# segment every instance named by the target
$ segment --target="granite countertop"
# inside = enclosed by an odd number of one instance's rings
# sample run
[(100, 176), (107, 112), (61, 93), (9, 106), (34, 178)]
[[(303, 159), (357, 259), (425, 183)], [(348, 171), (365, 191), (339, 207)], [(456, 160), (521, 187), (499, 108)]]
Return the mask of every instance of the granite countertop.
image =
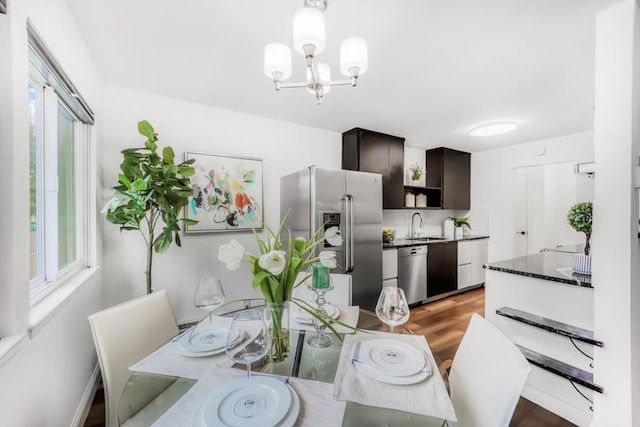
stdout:
[(541, 279), (579, 286), (592, 288), (591, 276), (577, 274), (572, 272), (572, 253), (566, 252), (556, 252), (549, 251), (530, 255), (492, 263), (486, 265), (486, 269)]
[(383, 243), (383, 249), (389, 249), (405, 247), (426, 245), (434, 243), (444, 243), (462, 241), (484, 239), (488, 239), (490, 236), (480, 235), (467, 235), (462, 238), (458, 238), (438, 236), (424, 236), (417, 239), (395, 239), (390, 243)]

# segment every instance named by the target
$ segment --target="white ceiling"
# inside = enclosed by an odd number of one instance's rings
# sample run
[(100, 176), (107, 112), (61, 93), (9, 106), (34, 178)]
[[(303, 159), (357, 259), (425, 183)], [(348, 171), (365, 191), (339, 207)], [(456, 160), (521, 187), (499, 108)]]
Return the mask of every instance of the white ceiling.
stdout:
[[(263, 74), (263, 45), (277, 40), (292, 45), (292, 16), (303, 4), (303, 0), (270, 1), (206, 0), (68, 0), (106, 83), (196, 102), (341, 132), (358, 126), (407, 138), (407, 145), (426, 148), (444, 146), (471, 152), (592, 129), (594, 94), (594, 14), (620, 0), (329, 0), (326, 18), (327, 48), (318, 58), (331, 66), (333, 79), (341, 78), (338, 69), (339, 42), (352, 35), (364, 36), (369, 46), (369, 71), (359, 79), (358, 88), (335, 87), (320, 106), (303, 88), (276, 92), (271, 81)], [(472, 139), (466, 132), (476, 123), (500, 119), (516, 120), (521, 127), (508, 135)], [(290, 81), (302, 81), (304, 76), (303, 57), (294, 53), (294, 72)]]

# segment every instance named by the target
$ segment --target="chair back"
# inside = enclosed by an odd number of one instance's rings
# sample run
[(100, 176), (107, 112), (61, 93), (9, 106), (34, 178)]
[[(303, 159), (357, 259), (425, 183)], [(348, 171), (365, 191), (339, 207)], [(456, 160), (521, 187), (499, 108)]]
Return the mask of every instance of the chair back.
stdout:
[[(334, 289), (326, 293), (325, 298), (328, 302), (334, 305), (349, 306), (351, 305), (351, 297), (352, 293), (351, 286), (351, 275), (346, 274), (330, 273), (331, 279)], [(315, 300), (315, 293), (309, 289), (306, 282), (312, 280), (309, 276), (306, 281), (293, 289), (292, 294), (292, 298), (296, 298), (310, 302)], [(297, 275), (296, 284), (302, 281), (306, 277), (310, 274), (306, 272), (302, 272)]]
[(119, 425), (118, 412), (120, 398), (130, 376), (128, 368), (178, 333), (178, 326), (168, 298), (167, 292), (163, 290), (138, 298), (126, 302), (91, 315), (89, 320), (103, 380), (106, 408), (106, 427), (114, 427)]
[(507, 427), (510, 421), (531, 369), (529, 363), (509, 338), (481, 316), (473, 314), (468, 328), (455, 355), (449, 377), (451, 397), (458, 420), (454, 425), (459, 426)]

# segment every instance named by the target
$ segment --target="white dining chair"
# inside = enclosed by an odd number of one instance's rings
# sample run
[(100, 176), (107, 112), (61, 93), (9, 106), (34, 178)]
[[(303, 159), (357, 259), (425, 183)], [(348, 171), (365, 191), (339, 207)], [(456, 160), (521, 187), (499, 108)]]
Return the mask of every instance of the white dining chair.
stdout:
[(120, 397), (131, 374), (128, 368), (178, 333), (178, 327), (166, 291), (162, 290), (142, 297), (137, 298), (88, 316), (103, 380), (106, 409), (106, 427), (115, 427), (119, 425), (118, 414)]
[(531, 369), (529, 363), (510, 339), (489, 322), (477, 314), (473, 314), (471, 320), (454, 358), (449, 375), (449, 382), (452, 402), (458, 419), (457, 423), (449, 423), (449, 426), (468, 427), (482, 426), (487, 427), (504, 427), (508, 426)]
[[(352, 295), (351, 275), (335, 273), (330, 273), (331, 279), (334, 289), (326, 293), (325, 298), (331, 305), (350, 306), (352, 301), (351, 297)], [(315, 300), (315, 293), (309, 289), (306, 281), (295, 287), (292, 292), (292, 297), (295, 298), (310, 302)], [(305, 272), (302, 272), (297, 275), (296, 284), (301, 282), (306, 276), (308, 281), (310, 281), (309, 273)]]

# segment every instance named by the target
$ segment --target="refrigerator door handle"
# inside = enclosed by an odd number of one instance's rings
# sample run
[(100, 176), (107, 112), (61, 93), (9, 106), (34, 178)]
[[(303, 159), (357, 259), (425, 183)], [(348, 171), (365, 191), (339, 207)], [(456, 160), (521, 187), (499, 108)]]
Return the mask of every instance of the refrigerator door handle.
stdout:
[(354, 225), (353, 202), (353, 195), (349, 194), (345, 194), (345, 207), (346, 219), (345, 223), (346, 227), (345, 258), (345, 272), (348, 273), (352, 272), (354, 268), (354, 244), (353, 231)]

